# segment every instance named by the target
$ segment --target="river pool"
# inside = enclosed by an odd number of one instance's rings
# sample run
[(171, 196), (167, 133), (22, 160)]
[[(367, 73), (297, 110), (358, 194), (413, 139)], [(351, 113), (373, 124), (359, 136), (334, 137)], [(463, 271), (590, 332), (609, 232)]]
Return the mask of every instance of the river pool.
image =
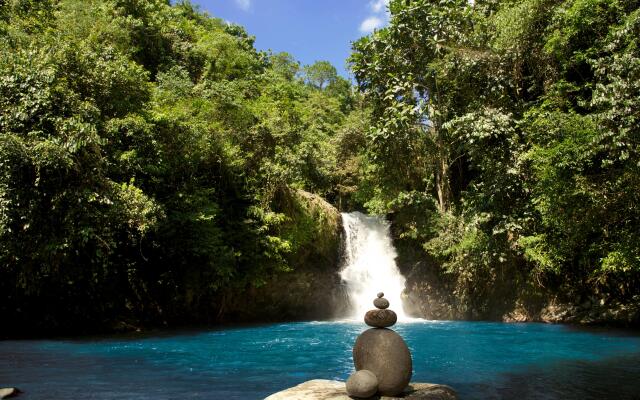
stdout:
[[(117, 336), (81, 339), (0, 341), (0, 387), (17, 386), (25, 392), (20, 399), (260, 399), (272, 393), (311, 379), (346, 379), (352, 371), (351, 347), (357, 335), (368, 327), (358, 322), (301, 322), (207, 330), (172, 332), (141, 336)], [(414, 363), (414, 381), (448, 384), (456, 389), (462, 399), (640, 399), (640, 335), (631, 332), (579, 329), (558, 325), (420, 321), (398, 324), (393, 328), (404, 337), (412, 352)]]

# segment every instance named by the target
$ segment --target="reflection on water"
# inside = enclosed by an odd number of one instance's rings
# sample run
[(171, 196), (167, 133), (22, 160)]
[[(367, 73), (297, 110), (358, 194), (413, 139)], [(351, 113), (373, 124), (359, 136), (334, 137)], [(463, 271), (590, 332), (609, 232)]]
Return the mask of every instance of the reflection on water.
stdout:
[[(362, 323), (295, 323), (200, 332), (166, 333), (161, 336), (128, 338), (116, 337), (67, 341), (0, 341), (0, 386), (17, 386), (26, 391), (23, 399), (112, 399), (116, 398), (137, 399), (260, 399), (271, 393), (310, 379), (346, 379), (352, 371), (351, 348), (356, 336), (367, 327)], [(640, 338), (634, 334), (586, 331), (539, 324), (514, 325), (495, 323), (447, 322), (416, 322), (396, 325), (398, 332), (403, 335), (412, 351), (414, 360), (414, 381), (445, 383), (457, 389), (463, 399), (640, 399)]]

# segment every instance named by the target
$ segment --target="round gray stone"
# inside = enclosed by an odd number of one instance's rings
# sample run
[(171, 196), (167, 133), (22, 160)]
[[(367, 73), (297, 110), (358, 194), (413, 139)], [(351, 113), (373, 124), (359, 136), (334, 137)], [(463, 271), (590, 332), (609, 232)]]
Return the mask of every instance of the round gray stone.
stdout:
[(378, 389), (378, 380), (375, 374), (368, 370), (361, 370), (357, 371), (349, 377), (346, 383), (346, 389), (349, 396), (359, 398), (368, 398), (374, 395)]
[(388, 300), (384, 298), (376, 298), (373, 302), (374, 306), (379, 309), (385, 309), (389, 307), (389, 305), (390, 305)]
[(378, 328), (384, 328), (389, 327), (395, 324), (397, 320), (397, 316), (395, 312), (391, 310), (385, 309), (377, 309), (373, 310), (370, 310), (365, 314), (364, 321), (367, 325)]
[(383, 292), (379, 292), (377, 295), (378, 298), (382, 298), (384, 295), (384, 293)]
[(396, 396), (403, 392), (409, 383), (412, 375), (412, 361), (410, 352), (404, 340), (394, 331), (382, 328), (373, 328), (365, 331), (358, 337), (353, 349), (353, 359), (357, 371), (368, 370), (375, 374), (378, 380), (378, 392), (385, 396)]

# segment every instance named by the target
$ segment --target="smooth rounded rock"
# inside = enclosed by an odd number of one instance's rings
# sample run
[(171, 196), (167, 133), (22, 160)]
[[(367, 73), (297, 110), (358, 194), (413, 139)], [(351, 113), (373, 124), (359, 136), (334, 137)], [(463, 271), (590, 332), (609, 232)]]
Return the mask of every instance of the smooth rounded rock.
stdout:
[(375, 374), (368, 370), (363, 369), (356, 372), (349, 377), (346, 383), (346, 389), (349, 396), (357, 398), (368, 398), (374, 395), (378, 390), (378, 380)]
[(376, 309), (368, 311), (365, 315), (364, 321), (367, 325), (378, 328), (384, 328), (389, 327), (393, 325), (397, 322), (397, 316), (395, 312), (391, 310), (385, 309)]
[(378, 380), (378, 393), (387, 396), (396, 396), (403, 392), (409, 383), (412, 375), (412, 361), (410, 352), (404, 340), (394, 331), (382, 328), (373, 328), (365, 331), (358, 337), (353, 349), (353, 359), (357, 371), (368, 370), (375, 374)]
[(384, 293), (383, 292), (379, 292), (377, 295), (378, 298), (380, 298), (384, 297)]
[(387, 309), (389, 306), (390, 305), (388, 300), (384, 298), (376, 298), (373, 302), (374, 306), (379, 309)]

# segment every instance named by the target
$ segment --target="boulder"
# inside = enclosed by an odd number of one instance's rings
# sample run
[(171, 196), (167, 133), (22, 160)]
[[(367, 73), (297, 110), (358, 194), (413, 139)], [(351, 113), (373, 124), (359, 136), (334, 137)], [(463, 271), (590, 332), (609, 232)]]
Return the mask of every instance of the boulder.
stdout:
[[(264, 400), (348, 400), (352, 399), (347, 395), (345, 382), (326, 380), (311, 380), (296, 386), (274, 394)], [(402, 397), (373, 397), (374, 399), (387, 400), (409, 399), (414, 400), (457, 400), (456, 392), (449, 386), (424, 383), (412, 383), (403, 390)]]
[[(247, 322), (266, 321), (321, 320), (339, 318), (349, 314), (349, 299), (340, 275), (343, 238), (343, 229), (341, 215), (338, 210), (319, 196), (300, 190), (281, 187), (274, 196), (274, 210), (287, 216), (279, 228), (279, 236), (290, 242), (290, 251), (286, 256), (286, 264), (291, 267), (291, 271), (283, 271), (271, 274), (259, 285), (252, 284), (245, 286), (232, 285), (219, 302), (218, 316), (224, 321)], [(188, 294), (197, 299), (197, 292)]]
[(365, 370), (359, 370), (350, 376), (346, 383), (346, 390), (349, 396), (357, 398), (368, 398), (376, 394), (378, 387), (378, 381), (376, 376), (371, 371)]
[(382, 395), (391, 396), (400, 395), (409, 383), (412, 375), (412, 361), (410, 352), (402, 337), (392, 330), (381, 328), (373, 328), (365, 331), (358, 337), (353, 349), (353, 357), (356, 370), (368, 370), (374, 373), (378, 379), (378, 392)]

